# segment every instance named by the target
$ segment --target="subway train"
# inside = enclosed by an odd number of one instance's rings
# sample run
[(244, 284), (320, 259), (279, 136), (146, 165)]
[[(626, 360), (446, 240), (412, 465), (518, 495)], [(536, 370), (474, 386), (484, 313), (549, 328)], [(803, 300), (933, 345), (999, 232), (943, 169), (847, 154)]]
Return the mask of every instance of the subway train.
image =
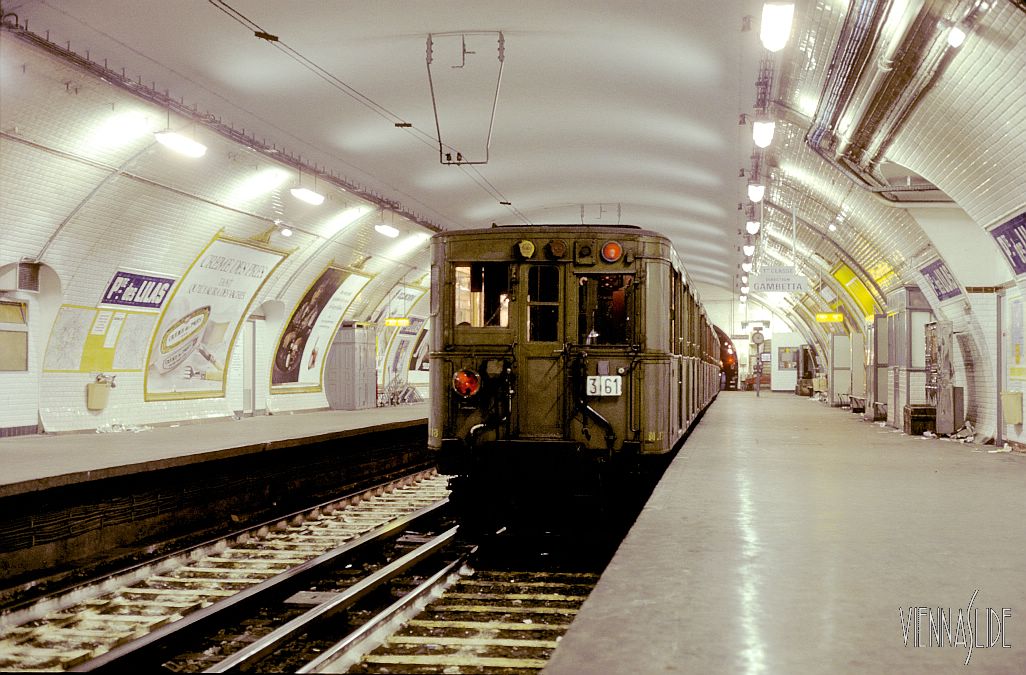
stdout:
[(737, 353), (732, 341), (728, 335), (721, 329), (717, 326), (713, 326), (720, 343), (721, 381), (721, 389), (736, 391), (738, 388), (738, 377), (739, 367)]
[(432, 263), (429, 448), (436, 453), (440, 472), (451, 475), (452, 502), (460, 508), (465, 522), (485, 528), (504, 520), (537, 520), (555, 525), (562, 519), (617, 510), (617, 505), (642, 500), (683, 439), (719, 391), (720, 344), (676, 252), (665, 236), (634, 226), (536, 225), (495, 227), (434, 234), (431, 244)]

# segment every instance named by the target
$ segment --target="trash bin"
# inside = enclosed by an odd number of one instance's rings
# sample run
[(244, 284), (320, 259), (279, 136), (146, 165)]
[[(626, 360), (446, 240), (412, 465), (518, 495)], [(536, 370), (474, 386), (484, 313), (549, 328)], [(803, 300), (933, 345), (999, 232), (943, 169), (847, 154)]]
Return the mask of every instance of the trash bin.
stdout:
[(86, 385), (87, 409), (91, 411), (99, 411), (105, 409), (108, 403), (111, 387), (110, 382), (91, 382)]
[(936, 407), (934, 406), (919, 404), (908, 404), (904, 406), (904, 422), (903, 429), (906, 434), (913, 435), (922, 435), (925, 431), (936, 432)]

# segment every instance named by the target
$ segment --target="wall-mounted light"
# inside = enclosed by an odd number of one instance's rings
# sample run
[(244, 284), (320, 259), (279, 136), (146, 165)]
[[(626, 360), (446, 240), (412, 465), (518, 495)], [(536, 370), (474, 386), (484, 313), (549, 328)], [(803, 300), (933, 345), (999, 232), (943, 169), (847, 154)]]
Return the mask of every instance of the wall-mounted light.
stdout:
[(753, 267), (752, 263), (750, 261), (746, 261), (741, 264), (741, 267), (744, 272), (749, 273), (752, 271), (752, 267)]
[(274, 223), (278, 230), (279, 234), (283, 237), (290, 237), (293, 235), (293, 231), (284, 221), (275, 219)]
[(378, 223), (374, 228), (377, 232), (385, 236), (392, 238), (398, 237), (399, 233), (398, 229), (390, 225), (383, 223)]
[(787, 44), (790, 34), (794, 11), (794, 2), (774, 2), (770, 1), (764, 4), (760, 29), (760, 39), (764, 47), (771, 52), (779, 51)]
[(749, 279), (750, 278), (746, 275), (742, 275), (741, 277), (741, 281), (743, 284), (747, 284)]
[(763, 198), (765, 193), (765, 185), (754, 183), (749, 183), (747, 187), (748, 196), (751, 201), (758, 204)]
[(760, 221), (748, 221), (746, 224), (746, 230), (749, 234), (754, 235), (758, 233), (760, 229)]
[(828, 227), (829, 231), (833, 232), (837, 230), (837, 228), (836, 224), (832, 221), (828, 224)]
[(755, 251), (755, 246), (750, 244), (746, 244), (741, 247), (743, 252), (747, 257), (751, 257)]
[(739, 297), (739, 301), (743, 304), (747, 302), (747, 296), (743, 295)]
[(205, 145), (183, 135), (169, 130), (154, 133), (155, 140), (174, 151), (189, 157), (197, 158), (201, 157), (205, 154), (207, 149)]
[(961, 26), (956, 24), (949, 29), (947, 35), (947, 41), (950, 47), (957, 48), (963, 44), (967, 35), (965, 31)]
[(753, 141), (755, 145), (761, 148), (766, 148), (771, 144), (774, 136), (775, 128), (775, 121), (768, 119), (764, 119), (753, 122)]
[(325, 196), (313, 190), (303, 187), (298, 187), (290, 189), (291, 194), (297, 199), (312, 205), (319, 205), (324, 202)]
[(749, 293), (750, 287), (746, 285), (740, 288), (742, 294), (746, 295)]

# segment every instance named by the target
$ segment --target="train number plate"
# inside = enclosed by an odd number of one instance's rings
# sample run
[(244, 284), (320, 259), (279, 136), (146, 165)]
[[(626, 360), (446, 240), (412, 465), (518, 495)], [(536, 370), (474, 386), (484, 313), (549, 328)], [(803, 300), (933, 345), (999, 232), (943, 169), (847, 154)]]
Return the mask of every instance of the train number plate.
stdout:
[(622, 376), (617, 375), (611, 376), (587, 376), (587, 396), (620, 396), (622, 393)]

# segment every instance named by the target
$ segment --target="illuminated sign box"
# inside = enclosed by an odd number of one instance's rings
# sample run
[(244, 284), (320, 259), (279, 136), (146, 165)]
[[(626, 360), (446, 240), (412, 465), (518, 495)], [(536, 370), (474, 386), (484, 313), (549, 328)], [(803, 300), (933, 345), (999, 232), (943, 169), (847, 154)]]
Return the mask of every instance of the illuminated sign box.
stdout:
[(819, 323), (843, 323), (844, 319), (844, 315), (841, 313), (816, 313), (816, 321)]
[(387, 317), (385, 320), (385, 326), (392, 327), (405, 327), (410, 325), (410, 319), (403, 317)]

